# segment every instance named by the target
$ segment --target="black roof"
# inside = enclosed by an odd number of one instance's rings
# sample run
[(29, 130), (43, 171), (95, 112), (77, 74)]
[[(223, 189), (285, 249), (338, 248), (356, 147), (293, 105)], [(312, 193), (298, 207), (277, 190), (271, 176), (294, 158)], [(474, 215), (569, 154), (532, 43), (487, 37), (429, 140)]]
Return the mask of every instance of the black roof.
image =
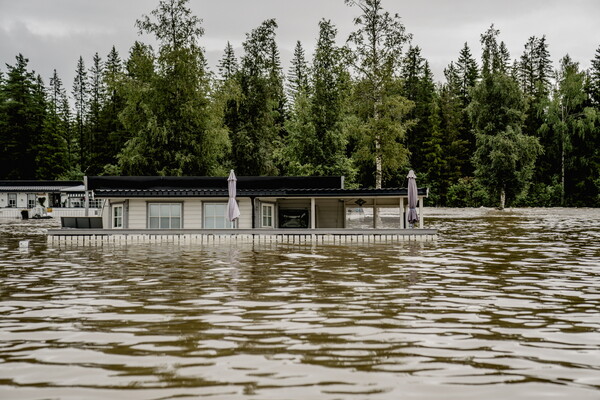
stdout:
[[(227, 178), (223, 177), (88, 177), (88, 189), (93, 190), (96, 197), (105, 198), (156, 197), (228, 197)], [(237, 188), (236, 196), (241, 197), (344, 197), (377, 196), (407, 196), (407, 188), (361, 189), (344, 189), (342, 177), (242, 177), (237, 177)], [(420, 196), (427, 196), (427, 188), (421, 188), (417, 190)]]
[[(151, 176), (129, 176), (125, 177), (109, 176), (87, 177), (88, 189), (92, 190), (103, 189), (129, 189), (152, 190), (199, 189), (223, 189), (228, 190), (228, 177), (173, 177)], [(237, 181), (237, 190), (254, 189), (310, 189), (343, 188), (343, 177), (291, 177), (279, 176), (275, 177), (263, 176), (238, 176)]]
[(0, 192), (58, 192), (68, 188), (72, 188), (78, 186), (83, 185), (83, 181), (78, 181), (72, 180), (66, 181), (44, 180), (0, 180)]

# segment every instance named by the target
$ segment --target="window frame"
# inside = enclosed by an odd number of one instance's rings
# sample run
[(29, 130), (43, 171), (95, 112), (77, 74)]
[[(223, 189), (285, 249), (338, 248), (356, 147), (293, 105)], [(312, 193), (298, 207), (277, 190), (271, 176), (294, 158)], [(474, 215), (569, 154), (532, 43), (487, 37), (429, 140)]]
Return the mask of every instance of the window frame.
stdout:
[[(146, 205), (146, 223), (147, 229), (166, 230), (183, 229), (184, 218), (183, 213), (184, 209), (183, 202), (171, 201), (148, 201)], [(161, 213), (163, 206), (175, 206), (179, 206), (179, 216), (172, 217), (172, 215), (166, 216), (162, 216)], [(159, 216), (152, 216), (150, 211), (152, 206), (159, 206)], [(163, 218), (169, 218), (169, 227), (160, 227)], [(151, 218), (158, 218), (158, 227), (151, 227)], [(179, 227), (172, 227), (172, 219), (179, 218)], [(171, 214), (171, 208), (168, 214)]]
[[(124, 212), (125, 210), (124, 203), (117, 203), (119, 204), (114, 204), (112, 205), (111, 218), (111, 225), (113, 229), (123, 229), (124, 227)], [(115, 222), (118, 217), (120, 217), (120, 226), (117, 226)], [(122, 210), (120, 216), (116, 216), (115, 214), (118, 209)]]
[[(7, 196), (7, 207), (10, 208), (17, 208), (17, 202), (18, 198), (17, 193), (8, 193)], [(11, 204), (11, 200), (15, 201)]]
[(28, 193), (27, 196), (27, 207), (28, 209), (32, 209), (36, 207), (37, 199), (37, 197), (35, 193)]
[[(261, 203), (261, 216), (260, 220), (261, 224), (261, 228), (275, 228), (275, 204), (273, 203)], [(269, 209), (271, 214), (266, 217), (269, 217), (271, 221), (270, 225), (266, 225), (265, 222), (265, 209)]]
[[(203, 229), (209, 229), (213, 230), (224, 229), (237, 229), (238, 225), (238, 220), (230, 221), (227, 218), (227, 208), (228, 202), (212, 201), (214, 202), (202, 202), (202, 225)], [(224, 210), (223, 219), (225, 222), (226, 227), (207, 227), (206, 219), (207, 217), (206, 206), (224, 206)], [(216, 222), (216, 217), (211, 215), (211, 218), (215, 218)], [(229, 227), (226, 225), (230, 225)]]

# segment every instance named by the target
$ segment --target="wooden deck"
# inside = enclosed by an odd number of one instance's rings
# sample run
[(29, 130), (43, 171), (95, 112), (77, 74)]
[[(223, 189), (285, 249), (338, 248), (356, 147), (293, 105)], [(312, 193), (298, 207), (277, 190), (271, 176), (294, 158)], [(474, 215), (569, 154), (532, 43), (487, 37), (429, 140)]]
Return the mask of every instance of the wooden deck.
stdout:
[(347, 244), (399, 242), (404, 241), (421, 241), (436, 240), (438, 231), (434, 229), (291, 229), (229, 229), (193, 230), (187, 229), (175, 230), (135, 230), (131, 229), (115, 230), (89, 229), (62, 229), (52, 229), (48, 231), (48, 243), (53, 244), (92, 245), (115, 244), (158, 243), (200, 244), (253, 243), (289, 243), (293, 244), (310, 243)]

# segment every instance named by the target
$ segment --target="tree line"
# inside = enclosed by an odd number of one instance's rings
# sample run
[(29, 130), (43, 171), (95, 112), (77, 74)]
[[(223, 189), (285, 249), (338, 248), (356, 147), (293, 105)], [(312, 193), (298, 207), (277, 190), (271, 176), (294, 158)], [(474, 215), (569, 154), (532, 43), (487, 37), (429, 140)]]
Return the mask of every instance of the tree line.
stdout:
[(346, 5), (356, 8), (355, 29), (341, 46), (334, 23), (321, 19), (312, 58), (308, 58), (302, 44), (297, 42), (289, 70), (283, 70), (276, 40), (277, 22), (270, 18), (247, 34), (239, 56), (228, 42), (216, 71), (209, 70), (201, 43), (204, 32), (201, 19), (191, 13), (186, 0), (161, 0), (156, 9), (135, 22), (139, 32), (154, 35), (158, 48), (136, 41), (124, 59), (114, 47), (104, 59), (96, 53), (88, 67), (81, 56), (76, 65), (76, 75), (70, 92), (55, 70), (47, 86), (41, 77), (29, 69), (27, 57), (19, 54), (0, 76), (0, 179), (76, 179), (86, 175), (225, 176), (231, 168), (239, 175), (296, 175), (311, 176), (344, 175), (348, 185), (375, 188), (404, 186), (408, 169), (417, 171), (419, 186), (430, 186), (430, 204), (442, 206), (599, 206), (600, 196), (600, 46), (588, 70), (584, 70), (566, 54), (555, 67), (552, 63), (545, 36), (528, 38), (521, 55), (513, 60), (495, 25), (481, 34), (482, 60), (476, 61), (467, 43), (444, 71), (445, 82), (435, 83), (429, 64), (397, 15), (382, 9), (381, 0), (345, 0)]

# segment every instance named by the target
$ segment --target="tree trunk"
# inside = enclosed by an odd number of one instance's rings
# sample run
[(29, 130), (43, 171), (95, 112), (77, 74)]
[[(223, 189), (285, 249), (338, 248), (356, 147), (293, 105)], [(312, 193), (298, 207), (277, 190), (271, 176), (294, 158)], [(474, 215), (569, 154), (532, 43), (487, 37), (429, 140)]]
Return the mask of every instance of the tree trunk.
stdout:
[(565, 148), (564, 137), (562, 141), (561, 160), (561, 206), (565, 206)]
[(375, 181), (375, 185), (376, 189), (382, 189), (382, 165), (381, 142), (381, 138), (379, 134), (375, 134), (375, 158), (376, 164)]
[(505, 190), (503, 187), (500, 192), (500, 202), (499, 209), (502, 210), (505, 208), (505, 199), (506, 195)]

